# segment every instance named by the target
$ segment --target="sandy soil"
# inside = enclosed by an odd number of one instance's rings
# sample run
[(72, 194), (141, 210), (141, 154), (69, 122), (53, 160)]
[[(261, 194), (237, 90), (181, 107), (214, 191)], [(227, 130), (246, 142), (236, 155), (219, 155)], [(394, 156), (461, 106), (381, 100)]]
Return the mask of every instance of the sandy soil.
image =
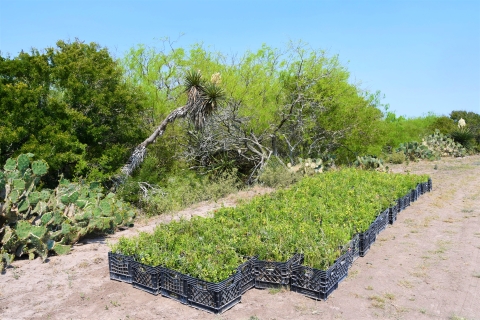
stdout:
[(109, 280), (107, 243), (114, 241), (120, 236), (134, 234), (140, 230), (151, 230), (153, 226), (182, 216), (187, 217), (197, 214), (208, 215), (208, 212), (223, 205), (234, 205), (237, 200), (270, 191), (259, 188), (231, 196), (215, 203), (202, 203), (178, 213), (138, 222), (136, 227), (105, 238), (89, 239), (75, 246), (70, 255), (50, 257), (44, 264), (39, 259), (32, 261), (24, 260), (16, 261), (0, 278), (0, 319), (250, 319), (272, 320), (277, 319), (480, 319), (480, 156), (458, 159), (443, 159), (437, 162), (422, 162), (396, 166), (391, 169), (396, 172), (428, 173), (433, 179), (433, 192), (424, 195), (400, 214), (397, 221), (382, 232), (366, 256), (356, 260), (347, 277), (326, 301), (317, 301), (293, 292), (251, 289), (243, 295), (242, 302), (220, 315), (209, 314), (160, 296), (154, 296), (133, 288), (128, 284)]

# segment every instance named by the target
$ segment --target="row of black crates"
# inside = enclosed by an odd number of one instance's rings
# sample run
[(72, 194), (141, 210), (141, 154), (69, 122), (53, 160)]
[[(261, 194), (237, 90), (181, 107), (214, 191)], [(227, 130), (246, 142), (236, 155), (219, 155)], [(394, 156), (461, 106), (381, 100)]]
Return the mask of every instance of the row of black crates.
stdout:
[(134, 287), (155, 295), (161, 295), (178, 301), (184, 304), (213, 313), (221, 313), (240, 302), (242, 295), (251, 288), (286, 288), (318, 300), (325, 300), (338, 287), (339, 283), (347, 277), (349, 269), (357, 258), (365, 256), (376, 239), (377, 235), (385, 229), (389, 223), (392, 224), (396, 221), (398, 213), (417, 200), (420, 195), (432, 190), (432, 182), (429, 178), (428, 182), (418, 184), (416, 188), (403, 197), (399, 198), (393, 206), (381, 212), (366, 231), (355, 235), (347, 246), (342, 249), (342, 255), (326, 270), (320, 270), (303, 265), (303, 254), (296, 254), (286, 262), (275, 262), (259, 260), (255, 257), (249, 259), (237, 268), (236, 273), (225, 280), (218, 283), (207, 282), (161, 266), (152, 267), (138, 262), (132, 257), (110, 252), (108, 254), (110, 275), (110, 279), (131, 283)]

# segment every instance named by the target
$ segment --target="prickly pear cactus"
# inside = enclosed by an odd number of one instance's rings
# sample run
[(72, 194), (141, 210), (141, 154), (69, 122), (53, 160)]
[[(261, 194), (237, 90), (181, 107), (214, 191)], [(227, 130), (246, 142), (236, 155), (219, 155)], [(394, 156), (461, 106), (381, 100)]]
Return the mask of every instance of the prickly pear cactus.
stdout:
[(450, 138), (436, 130), (434, 134), (426, 136), (423, 138), (421, 143), (415, 142), (411, 142), (400, 144), (399, 148), (395, 151), (399, 152), (403, 152), (409, 160), (425, 159), (436, 160), (446, 156), (462, 157), (466, 155), (466, 149), (461, 144), (457, 143)]
[(384, 167), (383, 162), (382, 160), (371, 156), (362, 156), (364, 157), (357, 156), (357, 160), (353, 164), (363, 169), (381, 171), (381, 172), (388, 171), (388, 167)]
[(103, 189), (99, 183), (72, 183), (65, 179), (61, 179), (56, 189), (52, 190), (47, 189), (36, 190), (40, 179), (49, 170), (46, 162), (42, 160), (32, 161), (33, 154), (23, 154), (15, 159), (8, 159), (0, 172), (0, 270), (10, 263), (16, 257), (27, 255), (32, 259), (39, 255), (44, 260), (50, 251), (59, 255), (68, 253), (71, 245), (77, 242), (87, 234), (113, 232), (117, 226), (128, 226), (133, 224), (135, 213), (129, 205), (119, 200), (111, 193), (104, 195)]
[(297, 160), (297, 164), (293, 167), (290, 162), (287, 165), (289, 171), (293, 173), (300, 172), (307, 176), (309, 175), (313, 175), (317, 173), (321, 173), (323, 172), (325, 168), (325, 164), (321, 158), (316, 159), (306, 158), (308, 159), (298, 158)]
[(427, 136), (422, 139), (422, 145), (433, 151), (437, 153), (441, 156), (448, 156), (461, 157), (465, 156), (467, 152), (465, 148), (461, 144), (456, 142), (452, 139), (447, 136), (440, 133), (437, 129), (434, 134)]

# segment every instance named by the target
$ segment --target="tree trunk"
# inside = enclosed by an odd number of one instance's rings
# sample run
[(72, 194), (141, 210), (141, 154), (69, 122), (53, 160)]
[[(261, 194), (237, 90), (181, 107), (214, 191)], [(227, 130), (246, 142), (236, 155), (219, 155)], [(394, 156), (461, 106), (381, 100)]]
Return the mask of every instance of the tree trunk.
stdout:
[(178, 118), (184, 118), (188, 113), (188, 104), (178, 108), (171, 112), (162, 122), (150, 136), (135, 148), (127, 163), (122, 167), (121, 172), (126, 176), (128, 176), (143, 162), (146, 151), (147, 146), (154, 142), (155, 142), (156, 138), (160, 136), (164, 133), (166, 128), (168, 124), (174, 122)]

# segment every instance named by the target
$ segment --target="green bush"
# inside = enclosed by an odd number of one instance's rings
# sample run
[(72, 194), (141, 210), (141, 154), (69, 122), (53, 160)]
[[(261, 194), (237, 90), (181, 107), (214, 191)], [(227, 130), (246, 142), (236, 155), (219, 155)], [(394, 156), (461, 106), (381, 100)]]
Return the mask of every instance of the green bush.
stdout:
[(400, 151), (397, 151), (388, 156), (388, 162), (392, 163), (393, 164), (401, 164), (405, 162), (406, 160), (406, 156), (404, 152)]
[(187, 169), (183, 169), (172, 173), (160, 180), (153, 182), (139, 181), (137, 177), (132, 178), (126, 181), (118, 190), (118, 195), (128, 201), (133, 202), (140, 206), (148, 216), (152, 216), (183, 209), (195, 203), (203, 201), (218, 199), (228, 194), (238, 191), (243, 186), (237, 175), (235, 170), (231, 172), (224, 172), (217, 175), (203, 175)]
[(130, 149), (140, 141), (147, 132), (141, 116), (146, 107), (143, 94), (136, 85), (125, 83), (123, 71), (107, 50), (94, 43), (86, 44), (78, 40), (70, 43), (58, 41), (55, 48), (48, 48), (41, 52), (33, 48), (32, 53), (21, 52), (16, 58), (0, 57), (0, 137), (0, 163), (4, 163), (8, 158), (24, 153), (33, 153), (49, 163), (49, 172), (43, 178), (43, 183), (50, 187), (55, 187), (60, 174), (69, 179), (87, 177), (91, 181), (106, 180), (118, 170), (128, 158)]
[(445, 116), (441, 116), (437, 118), (428, 126), (428, 131), (430, 132), (434, 132), (437, 130), (442, 134), (446, 135), (450, 135), (451, 133), (457, 129), (457, 125), (455, 123), (451, 118)]
[(402, 143), (409, 141), (420, 141), (422, 137), (434, 131), (430, 129), (438, 118), (438, 117), (433, 114), (429, 114), (423, 117), (407, 118), (402, 116), (398, 116), (392, 112), (387, 112), (383, 124), (384, 128), (381, 134), (383, 133), (382, 146), (386, 152), (391, 153)]
[(301, 178), (301, 174), (294, 172), (278, 160), (276, 158), (272, 158), (262, 170), (258, 177), (258, 182), (266, 186), (274, 188), (279, 187), (286, 187), (296, 182)]

